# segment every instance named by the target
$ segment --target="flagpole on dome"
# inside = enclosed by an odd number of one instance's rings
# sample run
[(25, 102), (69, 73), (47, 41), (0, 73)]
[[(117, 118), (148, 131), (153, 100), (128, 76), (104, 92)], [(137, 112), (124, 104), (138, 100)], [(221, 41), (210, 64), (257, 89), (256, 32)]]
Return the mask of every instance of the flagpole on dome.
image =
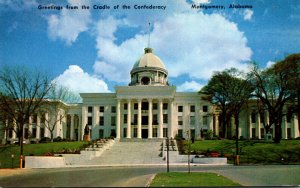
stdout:
[(152, 23), (148, 22), (148, 44), (147, 48), (150, 48), (150, 32), (151, 24)]

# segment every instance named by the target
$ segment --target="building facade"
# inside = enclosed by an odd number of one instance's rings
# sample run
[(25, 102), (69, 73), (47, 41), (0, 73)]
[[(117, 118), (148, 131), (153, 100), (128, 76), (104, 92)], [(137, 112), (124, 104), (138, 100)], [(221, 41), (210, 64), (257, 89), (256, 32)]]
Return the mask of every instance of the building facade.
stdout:
[[(217, 136), (221, 133), (219, 121), (219, 112), (215, 106), (201, 98), (201, 95), (197, 92), (177, 92), (175, 86), (169, 85), (168, 78), (168, 72), (161, 59), (154, 54), (152, 48), (145, 48), (145, 52), (142, 56), (134, 65), (131, 71), (131, 80), (128, 86), (115, 86), (115, 93), (81, 93), (82, 103), (76, 104), (62, 105), (61, 109), (62, 116), (54, 131), (54, 137), (58, 137), (74, 140), (82, 140), (85, 127), (88, 126), (90, 130), (91, 140), (95, 139), (109, 137), (114, 137), (118, 139), (127, 138), (147, 139), (171, 137), (186, 137), (200, 138), (205, 136), (210, 132)], [(248, 139), (254, 138), (259, 139), (263, 139), (265, 135), (265, 130), (263, 125), (269, 121), (268, 111), (257, 111), (257, 102), (249, 101), (240, 114), (240, 119), (239, 136)], [(51, 121), (45, 121), (52, 118), (57, 120), (57, 116), (47, 112), (43, 114), (37, 114), (30, 118), (24, 132), (29, 132), (32, 137), (24, 136), (28, 141), (33, 140), (38, 140), (44, 137), (50, 137), (46, 124)], [(285, 139), (299, 137), (299, 128), (297, 116), (293, 114), (288, 114), (288, 108), (286, 108), (286, 116), (284, 116), (282, 124), (282, 138)], [(1, 136), (3, 144), (7, 141), (12, 142), (17, 140), (16, 134), (11, 130), (2, 129)], [(233, 120), (230, 132), (234, 133)], [(274, 128), (271, 128), (271, 134), (274, 134)], [(14, 122), (5, 122), (8, 124)]]

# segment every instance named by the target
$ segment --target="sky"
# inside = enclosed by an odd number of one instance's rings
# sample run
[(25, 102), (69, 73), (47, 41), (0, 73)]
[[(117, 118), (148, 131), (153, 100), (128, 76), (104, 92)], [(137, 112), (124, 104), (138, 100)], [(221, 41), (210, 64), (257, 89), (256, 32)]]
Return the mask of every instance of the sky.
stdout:
[[(58, 84), (68, 87), (76, 93), (85, 92), (114, 92), (114, 86), (127, 86), (130, 81), (130, 72), (135, 62), (144, 54), (144, 48), (149, 46), (154, 49), (154, 53), (163, 61), (168, 71), (169, 83), (176, 86), (178, 91), (184, 91), (188, 92), (199, 91), (208, 81), (214, 72), (233, 67), (246, 71), (249, 69), (248, 63), (253, 61), (258, 63), (261, 68), (265, 68), (293, 53), (300, 53), (300, 1), (296, 0), (170, 0), (55, 0), (0, 0), (0, 65), (22, 65), (46, 70)], [(164, 6), (166, 9), (135, 9), (135, 5), (140, 6)], [(213, 8), (202, 8), (198, 9), (192, 8), (192, 4), (206, 6), (223, 6), (225, 9)], [(66, 9), (66, 6), (78, 6), (77, 10)], [(245, 8), (229, 8), (231, 4)], [(41, 9), (38, 7), (52, 7), (56, 7), (52, 9)], [(123, 5), (129, 6), (131, 9), (125, 9)], [(82, 9), (83, 5), (90, 8)], [(147, 42), (150, 34), (150, 44)], [(60, 11), (57, 7), (63, 7)]]

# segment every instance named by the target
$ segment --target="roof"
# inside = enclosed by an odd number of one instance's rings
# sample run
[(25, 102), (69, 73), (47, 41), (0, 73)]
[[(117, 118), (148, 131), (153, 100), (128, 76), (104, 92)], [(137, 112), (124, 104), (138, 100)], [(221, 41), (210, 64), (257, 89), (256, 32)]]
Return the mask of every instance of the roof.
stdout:
[(148, 67), (160, 68), (161, 69), (166, 69), (164, 64), (160, 58), (152, 53), (154, 51), (150, 48), (145, 48), (145, 53), (134, 65), (132, 69)]

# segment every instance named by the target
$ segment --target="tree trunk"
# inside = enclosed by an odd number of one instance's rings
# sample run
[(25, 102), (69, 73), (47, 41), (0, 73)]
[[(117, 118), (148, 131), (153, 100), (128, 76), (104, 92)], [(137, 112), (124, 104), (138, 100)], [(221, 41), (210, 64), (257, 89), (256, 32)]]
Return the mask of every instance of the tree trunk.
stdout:
[(51, 132), (51, 142), (53, 142), (53, 131), (49, 131)]
[(239, 113), (237, 113), (239, 112), (235, 113), (234, 117), (235, 123), (235, 133), (236, 147), (236, 155), (239, 155), (239, 149), (238, 145), (239, 135)]

